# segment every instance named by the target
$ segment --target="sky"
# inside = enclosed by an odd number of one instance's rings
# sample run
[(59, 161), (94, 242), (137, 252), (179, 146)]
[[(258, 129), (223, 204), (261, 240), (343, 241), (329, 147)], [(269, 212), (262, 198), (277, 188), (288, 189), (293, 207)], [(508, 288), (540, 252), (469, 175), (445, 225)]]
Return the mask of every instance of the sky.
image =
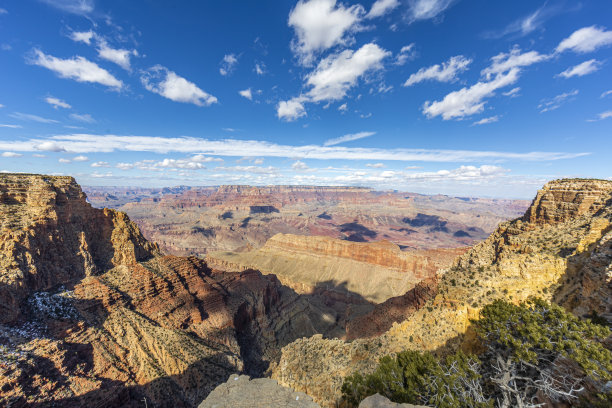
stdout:
[(238, 1), (0, 0), (0, 171), (72, 175), (83, 185), (159, 187), (163, 186), (240, 184), (259, 185), (348, 185), (436, 194), (530, 199), (547, 180), (569, 177), (611, 178), (612, 172), (612, 13), (611, 1), (363, 0)]

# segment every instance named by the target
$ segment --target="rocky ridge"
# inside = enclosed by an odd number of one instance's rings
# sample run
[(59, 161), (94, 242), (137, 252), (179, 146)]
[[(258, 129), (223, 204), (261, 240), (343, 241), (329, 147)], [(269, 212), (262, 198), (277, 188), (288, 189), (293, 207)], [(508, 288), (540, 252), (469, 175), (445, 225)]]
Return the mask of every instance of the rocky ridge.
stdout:
[(379, 356), (407, 349), (426, 350), (441, 352), (459, 347), (469, 350), (475, 346), (469, 320), (478, 318), (480, 308), (494, 299), (501, 298), (517, 302), (536, 296), (559, 303), (579, 315), (594, 312), (611, 319), (612, 305), (612, 182), (600, 180), (572, 180), (553, 181), (544, 186), (523, 217), (504, 223), (485, 241), (474, 246), (441, 276), (437, 294), (403, 322), (397, 323), (381, 336), (347, 343), (340, 340), (326, 340), (319, 336), (298, 340), (283, 348), (281, 360), (274, 367), (272, 376), (281, 384), (308, 393), (322, 406), (331, 407), (337, 403), (343, 376), (355, 371), (366, 372), (375, 368)]

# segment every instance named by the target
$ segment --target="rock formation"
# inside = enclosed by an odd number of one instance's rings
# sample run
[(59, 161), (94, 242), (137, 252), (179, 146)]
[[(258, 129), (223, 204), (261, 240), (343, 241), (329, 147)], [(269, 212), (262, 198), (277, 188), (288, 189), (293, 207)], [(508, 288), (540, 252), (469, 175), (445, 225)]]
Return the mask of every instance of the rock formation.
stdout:
[(283, 348), (281, 360), (274, 367), (272, 376), (282, 385), (306, 392), (324, 407), (336, 406), (343, 377), (355, 371), (366, 372), (375, 368), (379, 356), (407, 349), (440, 351), (460, 347), (469, 350), (473, 347), (470, 319), (478, 319), (480, 307), (495, 299), (502, 298), (517, 302), (535, 296), (557, 302), (581, 316), (594, 312), (612, 319), (612, 182), (600, 180), (560, 180), (548, 183), (539, 193), (524, 217), (504, 223), (485, 241), (476, 245), (464, 255), (440, 278), (437, 295), (415, 311), (404, 322), (397, 323), (381, 336), (347, 343), (340, 340), (327, 340), (317, 336), (298, 340)]
[(358, 295), (370, 302), (381, 303), (392, 297), (401, 296), (414, 287), (420, 280), (435, 277), (438, 269), (449, 267), (455, 257), (465, 252), (467, 248), (420, 251), (401, 251), (398, 246), (388, 241), (361, 243), (318, 236), (308, 236), (288, 234), (276, 234), (261, 249), (245, 252), (212, 252), (206, 258), (210, 264), (225, 270), (235, 270), (256, 269), (268, 274), (276, 274), (283, 284), (291, 287), (300, 293), (311, 293), (322, 290), (333, 291), (346, 295)]
[(125, 214), (110, 210), (98, 210), (91, 207), (73, 178), (32, 175), (1, 175), (0, 179), (2, 226), (0, 237), (0, 289), (2, 308), (0, 327), (0, 405), (80, 407), (84, 406), (141, 407), (145, 398), (154, 407), (195, 407), (213, 389), (233, 372), (245, 372), (260, 376), (272, 361), (276, 361), (281, 347), (297, 338), (338, 330), (334, 311), (323, 304), (316, 305), (283, 285), (273, 276), (265, 276), (254, 270), (231, 273), (210, 269), (202, 259), (160, 255), (155, 245), (148, 243)]
[(179, 256), (204, 256), (212, 251), (241, 251), (260, 247), (278, 233), (328, 237), (363, 242), (387, 240), (398, 245), (403, 249), (420, 250), (468, 246), (486, 238), (500, 222), (521, 215), (530, 203), (522, 200), (499, 200), (434, 196), (346, 187), (282, 186), (255, 187), (249, 186), (193, 187), (180, 186), (172, 188), (154, 189), (116, 187), (91, 187), (86, 189), (90, 202), (95, 206), (116, 208), (126, 212), (138, 224), (146, 238), (158, 243), (163, 252)]

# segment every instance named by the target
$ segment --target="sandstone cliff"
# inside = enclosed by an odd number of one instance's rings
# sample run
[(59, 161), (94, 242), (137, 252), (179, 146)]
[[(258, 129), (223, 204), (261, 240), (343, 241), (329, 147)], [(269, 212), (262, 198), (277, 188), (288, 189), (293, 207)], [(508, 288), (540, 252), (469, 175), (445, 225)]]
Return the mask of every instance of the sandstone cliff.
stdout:
[(18, 304), (28, 292), (48, 289), (61, 284), (66, 284), (76, 279), (98, 274), (114, 266), (132, 264), (158, 254), (158, 248), (144, 239), (136, 225), (130, 222), (126, 215), (115, 211), (94, 209), (87, 203), (85, 195), (72, 177), (50, 177), (39, 175), (25, 175), (0, 174), (0, 323), (11, 321), (19, 317)]
[[(599, 180), (560, 180), (548, 183), (539, 193), (524, 217), (503, 224), (485, 241), (476, 245), (464, 255), (458, 258), (453, 267), (443, 274), (438, 287), (438, 294), (403, 322), (397, 323), (380, 337), (346, 343), (339, 340), (326, 340), (316, 336), (309, 339), (301, 339), (285, 347), (280, 362), (274, 367), (273, 376), (279, 383), (307, 393), (323, 406), (334, 406), (339, 396), (339, 389), (343, 376), (357, 370), (365, 372), (374, 368), (379, 357), (387, 353), (410, 349), (441, 351), (458, 347), (471, 348), (470, 319), (478, 318), (480, 307), (496, 298), (520, 301), (535, 295), (561, 304), (580, 315), (593, 312), (612, 318), (612, 233), (612, 182)], [(302, 369), (301, 365), (307, 365), (311, 370)]]

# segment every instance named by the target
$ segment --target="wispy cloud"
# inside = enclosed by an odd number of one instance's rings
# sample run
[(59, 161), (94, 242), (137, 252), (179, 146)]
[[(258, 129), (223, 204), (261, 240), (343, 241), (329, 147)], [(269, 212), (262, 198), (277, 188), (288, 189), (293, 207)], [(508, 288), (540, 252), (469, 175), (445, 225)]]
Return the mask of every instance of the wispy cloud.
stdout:
[(575, 66), (571, 67), (560, 73), (557, 75), (565, 78), (569, 78), (575, 76), (581, 77), (597, 71), (600, 67), (603, 64), (595, 59), (591, 59)]
[(491, 123), (498, 122), (500, 117), (499, 115), (494, 115), (496, 116), (487, 117), (473, 123), (473, 125), (480, 125), (487, 124)]
[(357, 140), (372, 136), (376, 134), (376, 132), (361, 132), (353, 134), (349, 134), (336, 138), (330, 139), (324, 142), (324, 146), (332, 146), (343, 143)]
[(407, 19), (409, 23), (416, 22), (414, 21), (433, 19), (437, 17), (455, 2), (455, 0), (408, 0), (409, 7)]
[(400, 4), (399, 0), (376, 0), (372, 6), (370, 10), (366, 16), (366, 18), (375, 18), (380, 17), (390, 12), (399, 6)]
[(21, 125), (7, 124), (0, 124), (0, 128), (10, 128), (14, 129), (21, 128), (23, 127)]
[(461, 55), (450, 57), (447, 62), (443, 62), (442, 65), (437, 64), (429, 67), (425, 67), (420, 69), (406, 80), (404, 84), (405, 87), (411, 86), (420, 82), (431, 80), (442, 82), (452, 82), (457, 80), (457, 75), (467, 70), (472, 60)]
[(79, 154), (92, 153), (108, 153), (117, 151), (166, 153), (170, 152), (187, 153), (196, 153), (217, 156), (244, 157), (275, 157), (330, 160), (357, 160), (380, 161), (390, 160), (401, 161), (458, 162), (514, 160), (535, 161), (543, 161), (576, 158), (590, 154), (585, 152), (566, 153), (562, 152), (512, 152), (457, 150), (411, 149), (353, 148), (341, 146), (327, 146), (311, 145), (291, 146), (255, 140), (212, 140), (190, 137), (168, 137), (77, 134), (53, 136), (47, 139), (7, 140), (0, 141), (0, 150), (21, 152), (32, 151), (62, 151)]
[(122, 89), (123, 83), (107, 71), (96, 64), (80, 56), (72, 57), (74, 58), (63, 59), (48, 55), (37, 49), (33, 49), (33, 56), (27, 59), (29, 63), (46, 68), (54, 72), (63, 78), (70, 79), (80, 82), (98, 83), (105, 86), (116, 89)]
[(4, 152), (0, 155), (1, 157), (10, 158), (18, 158), (23, 156), (23, 154), (12, 152)]
[(94, 4), (94, 0), (41, 0), (42, 2), (59, 9), (63, 11), (79, 15), (85, 15), (89, 14), (93, 12), (95, 7)]
[(498, 39), (505, 36), (518, 37), (522, 37), (531, 33), (538, 29), (540, 29), (547, 20), (563, 11), (561, 7), (557, 5), (549, 5), (546, 1), (543, 5), (531, 13), (516, 20), (501, 30), (496, 30), (488, 31), (483, 34), (484, 38)]
[(543, 99), (538, 106), (538, 109), (540, 109), (540, 113), (556, 110), (565, 103), (574, 99), (574, 98), (579, 92), (578, 90), (574, 90), (569, 92), (560, 94), (552, 98), (548, 99)]
[(50, 96), (49, 96), (45, 98), (45, 101), (56, 109), (59, 108), (63, 108), (70, 109), (71, 105), (60, 99)]
[(79, 114), (73, 113), (69, 115), (71, 119), (87, 123), (96, 123), (96, 120), (89, 114)]
[(37, 115), (18, 112), (15, 112), (9, 115), (9, 116), (19, 120), (30, 121), (34, 121), (34, 122), (50, 124), (53, 123), (59, 123), (59, 121), (52, 119), (45, 118)]
[(220, 66), (219, 71), (221, 75), (226, 76), (231, 75), (235, 69), (235, 68), (238, 63), (238, 57), (234, 54), (228, 54), (226, 55), (225, 55), (220, 63)]

